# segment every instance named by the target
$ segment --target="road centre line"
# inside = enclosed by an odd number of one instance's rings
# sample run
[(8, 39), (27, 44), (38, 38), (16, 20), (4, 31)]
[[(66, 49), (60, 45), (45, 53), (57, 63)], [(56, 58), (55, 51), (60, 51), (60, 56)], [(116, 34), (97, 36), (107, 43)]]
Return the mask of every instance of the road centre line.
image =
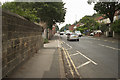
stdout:
[(120, 49), (109, 46), (101, 44), (97, 44), (101, 46), (103, 46), (109, 48), (116, 50), (120, 50)]
[(78, 69), (92, 62), (90, 61), (88, 61), (84, 63), (77, 67), (77, 69)]
[(90, 61), (95, 65), (98, 65), (98, 63), (97, 63), (86, 56), (85, 55), (78, 51), (75, 52), (77, 52), (84, 57)]

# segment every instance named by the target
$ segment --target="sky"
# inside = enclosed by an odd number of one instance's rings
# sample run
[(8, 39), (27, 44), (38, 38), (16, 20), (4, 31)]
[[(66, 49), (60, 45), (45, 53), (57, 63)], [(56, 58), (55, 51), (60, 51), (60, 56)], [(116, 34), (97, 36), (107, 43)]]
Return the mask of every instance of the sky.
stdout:
[[(59, 28), (60, 28), (66, 25), (67, 24), (72, 24), (76, 21), (78, 21), (83, 17), (86, 15), (92, 15), (96, 12), (93, 10), (94, 4), (89, 5), (87, 2), (89, 0), (61, 0), (65, 3), (66, 3), (64, 7), (67, 8), (66, 11), (65, 22), (60, 24), (58, 24)], [(13, 0), (0, 0), (2, 3), (8, 1), (15, 1)]]
[(89, 5), (87, 2), (87, 0), (63, 0), (64, 3), (66, 3), (64, 7), (68, 9), (67, 10), (65, 18), (65, 22), (59, 25), (60, 28), (64, 26), (66, 24), (72, 24), (76, 21), (80, 21), (78, 20), (82, 19), (82, 17), (84, 17), (86, 15), (93, 15), (95, 12), (93, 8), (94, 8), (94, 4)]
[(4, 2), (8, 2), (9, 1), (10, 2), (15, 0), (0, 0), (0, 1), (3, 5)]

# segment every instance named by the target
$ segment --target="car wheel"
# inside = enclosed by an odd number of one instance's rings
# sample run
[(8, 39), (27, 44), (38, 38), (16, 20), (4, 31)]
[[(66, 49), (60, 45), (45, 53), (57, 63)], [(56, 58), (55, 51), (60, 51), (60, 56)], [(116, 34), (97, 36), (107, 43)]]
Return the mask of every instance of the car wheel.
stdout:
[(78, 36), (81, 37), (81, 35)]
[(76, 40), (79, 41), (79, 39)]

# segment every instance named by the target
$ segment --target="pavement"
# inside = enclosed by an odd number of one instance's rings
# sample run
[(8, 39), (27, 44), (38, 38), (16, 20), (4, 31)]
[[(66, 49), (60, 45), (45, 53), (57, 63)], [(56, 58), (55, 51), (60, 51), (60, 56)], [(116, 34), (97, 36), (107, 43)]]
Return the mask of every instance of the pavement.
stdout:
[(39, 50), (37, 53), (26, 62), (22, 65), (9, 76), (7, 77), (10, 78), (65, 78), (65, 74), (63, 65), (61, 53), (59, 49), (59, 42), (58, 40), (59, 38), (56, 34), (51, 41), (50, 39), (49, 42), (49, 43), (44, 44), (44, 48)]

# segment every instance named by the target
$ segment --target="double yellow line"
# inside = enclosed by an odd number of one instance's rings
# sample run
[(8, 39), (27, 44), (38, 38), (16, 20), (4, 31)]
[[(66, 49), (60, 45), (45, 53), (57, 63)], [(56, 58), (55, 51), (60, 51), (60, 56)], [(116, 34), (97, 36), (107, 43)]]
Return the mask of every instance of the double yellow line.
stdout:
[[(75, 78), (75, 75), (74, 70), (76, 73), (78, 77), (79, 75), (79, 78), (81, 78), (79, 73), (76, 67), (69, 54), (67, 50), (68, 49), (66, 49), (62, 47), (63, 52), (64, 50), (65, 56), (66, 57), (70, 70), (71, 73), (73, 78)], [(74, 71), (72, 68), (73, 65)]]

